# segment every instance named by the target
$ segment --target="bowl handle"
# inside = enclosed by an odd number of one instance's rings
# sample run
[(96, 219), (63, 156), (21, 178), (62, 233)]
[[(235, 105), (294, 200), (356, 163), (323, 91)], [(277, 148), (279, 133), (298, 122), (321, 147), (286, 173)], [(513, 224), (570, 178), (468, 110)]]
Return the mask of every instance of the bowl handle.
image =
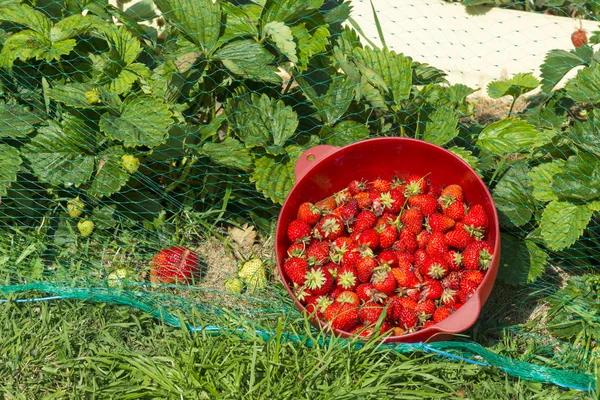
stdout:
[(338, 147), (329, 145), (319, 145), (308, 149), (301, 154), (298, 159), (296, 163), (294, 173), (297, 181), (299, 181), (316, 163), (324, 158), (328, 155), (339, 149)]

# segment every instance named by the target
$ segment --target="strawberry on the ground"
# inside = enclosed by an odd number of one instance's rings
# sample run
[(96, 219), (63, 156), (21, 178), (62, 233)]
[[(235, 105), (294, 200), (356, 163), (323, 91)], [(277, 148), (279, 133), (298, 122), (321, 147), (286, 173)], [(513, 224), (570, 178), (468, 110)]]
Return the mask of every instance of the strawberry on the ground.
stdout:
[(175, 246), (170, 248), (161, 250), (158, 254), (154, 256), (150, 263), (150, 281), (154, 283), (162, 283), (166, 284), (181, 283), (188, 283), (199, 277), (200, 269), (199, 259), (196, 253), (186, 248), (179, 246)]
[(398, 237), (397, 229), (391, 225), (387, 225), (378, 229), (379, 235), (379, 244), (382, 249), (386, 249), (391, 247)]
[(355, 305), (348, 303), (333, 302), (325, 311), (324, 315), (326, 320), (329, 321), (331, 328), (344, 331), (349, 331), (357, 325), (359, 321), (358, 309)]
[(463, 223), (457, 222), (454, 229), (446, 233), (445, 236), (446, 241), (449, 246), (459, 250), (463, 250), (474, 240), (472, 236), (465, 230)]
[(362, 180), (361, 181), (357, 180), (353, 180), (348, 186), (348, 190), (350, 194), (355, 195), (366, 190), (367, 186), (366, 181)]
[(318, 231), (318, 236), (325, 240), (334, 240), (341, 236), (344, 232), (344, 227), (343, 222), (340, 217), (331, 214), (325, 216), (317, 223), (316, 228), (317, 233)]
[(326, 294), (333, 288), (334, 280), (332, 275), (326, 267), (319, 266), (314, 268), (307, 271), (305, 284), (308, 289), (312, 295), (322, 295)]
[(356, 199), (359, 207), (362, 210), (366, 209), (372, 206), (373, 201), (372, 200), (368, 192), (361, 192), (354, 195), (354, 199)]
[(330, 212), (334, 210), (337, 206), (335, 199), (333, 196), (331, 196), (316, 203), (315, 206), (323, 213)]
[(491, 264), (494, 252), (493, 247), (488, 241), (475, 241), (468, 245), (462, 254), (462, 259), (465, 269), (472, 270), (480, 269), (487, 270)]
[(357, 275), (357, 271), (355, 267), (348, 266), (350, 267), (343, 267), (338, 270), (338, 274), (336, 278), (336, 282), (338, 287), (342, 288), (344, 290), (348, 290), (352, 291), (356, 289), (356, 288), (360, 282)]
[(429, 279), (425, 282), (422, 293), (422, 296), (427, 299), (435, 300), (439, 299), (442, 295), (444, 290), (441, 283), (435, 279)]
[(349, 303), (354, 305), (357, 306), (360, 304), (360, 299), (358, 295), (353, 291), (346, 290), (339, 293), (340, 294), (336, 297), (335, 301), (342, 303)]
[(427, 183), (425, 177), (413, 174), (408, 177), (405, 183), (404, 193), (406, 197), (408, 197), (426, 193), (427, 189)]
[(292, 243), (303, 242), (307, 242), (310, 238), (311, 231), (311, 227), (307, 222), (298, 219), (293, 221), (288, 225), (287, 232), (288, 238)]
[(488, 227), (489, 223), (488, 217), (486, 212), (482, 205), (478, 204), (472, 206), (462, 220), (466, 231), (472, 236), (478, 240), (482, 239)]
[(391, 183), (390, 181), (378, 178), (379, 179), (374, 180), (372, 184), (374, 190), (375, 190), (381, 193), (388, 192), (391, 188)]
[(377, 322), (381, 316), (385, 308), (380, 304), (370, 301), (365, 303), (360, 307), (359, 312), (359, 316), (362, 322), (366, 324), (372, 324)]
[(374, 257), (368, 256), (363, 258), (356, 266), (357, 275), (360, 282), (366, 282), (370, 281), (373, 272), (378, 265), (377, 261)]
[(317, 241), (308, 246), (306, 251), (307, 261), (309, 265), (313, 266), (318, 265), (322, 265), (326, 264), (329, 260), (330, 251), (331, 243), (328, 241)]
[(451, 218), (442, 214), (438, 213), (432, 213), (428, 218), (426, 224), (429, 228), (430, 231), (435, 232), (439, 232), (444, 233), (453, 228), (456, 222)]
[(437, 257), (444, 258), (449, 249), (448, 244), (444, 235), (440, 232), (433, 232), (431, 236), (428, 244), (426, 248), (427, 254), (433, 257)]
[(424, 216), (422, 211), (418, 208), (410, 208), (402, 213), (401, 217), (401, 221), (405, 229), (417, 234), (423, 230), (423, 224)]
[(421, 271), (423, 275), (427, 279), (442, 279), (449, 273), (448, 265), (444, 259), (440, 257), (428, 257), (424, 262)]
[(451, 218), (456, 221), (461, 221), (464, 217), (466, 212), (465, 210), (466, 206), (463, 201), (458, 201), (458, 200), (451, 203), (445, 207), (442, 207), (443, 214)]
[(319, 220), (321, 216), (320, 210), (314, 205), (310, 202), (306, 202), (301, 204), (298, 210), (297, 218), (307, 223), (311, 226), (314, 226)]
[(438, 205), (436, 200), (433, 196), (426, 194), (418, 194), (420, 195), (415, 195), (408, 198), (408, 203), (411, 207), (420, 209), (424, 216), (428, 216), (436, 212)]
[(377, 218), (373, 212), (368, 210), (360, 211), (356, 217), (356, 220), (352, 226), (353, 231), (361, 232), (374, 227), (377, 221)]
[(391, 267), (384, 265), (376, 268), (371, 279), (371, 282), (376, 290), (385, 294), (389, 296), (393, 295), (397, 287), (397, 283), (395, 278), (391, 271)]
[(380, 241), (378, 231), (373, 228), (369, 228), (371, 229), (364, 230), (360, 235), (358, 239), (359, 244), (366, 245), (374, 251), (379, 245)]
[(441, 306), (437, 308), (437, 309), (433, 314), (433, 321), (437, 323), (438, 323), (447, 318), (451, 315), (451, 309), (445, 306)]
[(289, 279), (293, 282), (298, 285), (304, 285), (306, 278), (306, 274), (308, 269), (308, 265), (306, 260), (302, 258), (298, 257), (293, 257), (285, 261), (284, 266), (284, 271)]

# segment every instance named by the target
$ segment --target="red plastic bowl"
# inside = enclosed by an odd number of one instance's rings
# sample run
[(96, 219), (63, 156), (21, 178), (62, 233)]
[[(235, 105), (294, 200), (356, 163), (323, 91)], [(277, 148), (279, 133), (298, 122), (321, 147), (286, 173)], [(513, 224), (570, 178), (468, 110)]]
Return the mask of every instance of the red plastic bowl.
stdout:
[[(498, 218), (491, 194), (484, 183), (470, 166), (454, 154), (438, 146), (420, 140), (404, 138), (378, 138), (359, 142), (340, 148), (327, 145), (316, 146), (303, 153), (297, 162), (295, 170), (296, 183), (285, 201), (277, 223), (275, 249), (280, 277), (288, 293), (295, 299), (290, 282), (283, 271), (283, 265), (287, 256), (286, 251), (290, 244), (286, 233), (288, 224), (296, 218), (299, 206), (304, 202), (309, 201), (314, 203), (344, 188), (354, 179), (365, 179), (371, 181), (377, 178), (391, 179), (395, 176), (406, 178), (409, 173), (426, 174), (432, 183), (438, 185), (459, 184), (463, 189), (467, 202), (474, 204), (482, 204), (489, 216), (490, 224), (487, 240), (494, 244), (494, 257), (483, 281), (471, 298), (448, 318), (433, 326), (410, 334), (387, 337), (385, 342), (412, 342), (446, 340), (472, 326), (478, 318), (481, 309), (490, 294), (496, 278), (500, 257), (500, 239)], [(324, 328), (326, 324), (314, 317), (311, 322), (317, 327)], [(349, 337), (349, 333), (342, 331), (334, 331), (338, 336)], [(296, 307), (304, 313), (304, 306), (296, 300)]]

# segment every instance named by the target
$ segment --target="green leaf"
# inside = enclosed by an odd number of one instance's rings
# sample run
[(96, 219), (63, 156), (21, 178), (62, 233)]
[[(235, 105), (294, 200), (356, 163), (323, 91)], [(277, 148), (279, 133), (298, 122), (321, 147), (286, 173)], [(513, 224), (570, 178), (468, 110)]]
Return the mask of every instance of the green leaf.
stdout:
[(585, 46), (580, 48), (569, 51), (561, 50), (551, 50), (546, 56), (544, 62), (541, 66), (542, 88), (543, 92), (548, 93), (560, 82), (569, 71), (578, 66), (583, 65), (587, 65), (591, 61), (593, 54), (593, 49), (589, 46)]
[(560, 251), (570, 246), (582, 235), (592, 216), (593, 212), (590, 208), (585, 205), (575, 205), (570, 203), (558, 201), (553, 201), (549, 203), (544, 211), (540, 222), (541, 234), (548, 248), (555, 251)]
[(507, 284), (515, 286), (523, 286), (534, 282), (545, 273), (548, 256), (537, 244), (530, 240), (526, 240), (520, 239), (508, 234), (501, 233), (501, 257), (498, 275), (499, 280)]
[(48, 37), (53, 23), (43, 13), (24, 4), (13, 4), (11, 5), (0, 6), (0, 21), (11, 22), (15, 24), (24, 26), (39, 34), (43, 37)]
[(108, 106), (119, 108), (121, 103), (118, 97), (110, 94), (102, 87), (96, 84), (84, 83), (69, 83), (71, 84), (58, 85), (48, 90), (48, 96), (53, 100), (61, 103), (67, 106), (77, 108), (104, 108)]
[(427, 122), (425, 131), (423, 135), (423, 140), (442, 146), (455, 138), (458, 134), (457, 123), (458, 125), (458, 116), (454, 110), (449, 108), (442, 108), (436, 110), (429, 115), (429, 121)]
[(53, 122), (47, 126), (38, 129), (38, 134), (22, 149), (22, 154), (29, 162), (35, 174), (40, 181), (67, 187), (80, 185), (90, 179), (94, 166), (94, 151), (97, 138), (87, 129), (83, 128), (85, 124), (80, 121), (67, 121), (61, 126)]
[(532, 196), (539, 201), (547, 202), (559, 199), (552, 189), (552, 184), (554, 177), (562, 171), (565, 166), (565, 161), (561, 160), (556, 160), (550, 163), (541, 164), (533, 168), (528, 174), (528, 175), (531, 180), (531, 185), (533, 188)]
[(0, 138), (6, 137), (13, 138), (24, 138), (35, 130), (35, 125), (42, 123), (43, 120), (41, 115), (37, 115), (35, 111), (31, 111), (21, 106), (15, 105), (0, 104)]
[(270, 156), (264, 156), (255, 160), (254, 171), (249, 179), (256, 184), (256, 188), (275, 203), (283, 204), (287, 195), (292, 188), (295, 182), (294, 171), (295, 162), (289, 159), (283, 160)]
[(584, 68), (577, 73), (576, 77), (569, 81), (566, 86), (567, 95), (571, 97), (576, 102), (591, 104), (596, 104), (600, 102), (600, 65), (595, 64), (592, 66)]
[(114, 216), (116, 209), (116, 205), (106, 205), (108, 206), (94, 208), (92, 212), (93, 220), (95, 224), (98, 228), (103, 228), (105, 229), (113, 227), (116, 223)]
[(593, 110), (588, 113), (588, 118), (585, 122), (577, 121), (572, 125), (567, 133), (573, 142), (580, 148), (593, 153), (600, 158), (600, 121), (595, 110)]
[(221, 26), (221, 9), (219, 1), (207, 0), (155, 0), (155, 3), (165, 18), (184, 34), (190, 41), (200, 47), (206, 54), (210, 54), (217, 42), (219, 38)]
[(233, 39), (243, 37), (258, 37), (259, 33), (257, 27), (262, 7), (255, 4), (251, 4), (240, 6), (225, 2), (221, 6), (226, 19), (224, 23), (224, 31), (219, 40), (219, 44), (223, 44)]
[(291, 62), (296, 63), (299, 61), (296, 53), (296, 44), (290, 27), (279, 21), (273, 21), (266, 24), (263, 29), (263, 36), (268, 38), (273, 42), (280, 52), (288, 58)]
[(107, 78), (111, 78), (124, 68), (135, 61), (141, 53), (142, 49), (140, 41), (124, 26), (119, 26), (104, 23), (96, 26), (100, 34), (100, 37), (107, 41), (110, 45), (110, 51), (107, 53), (108, 57), (104, 59), (104, 65), (102, 65), (103, 72), (99, 79)]
[(531, 180), (528, 175), (529, 171), (527, 164), (523, 162), (519, 162), (511, 167), (494, 188), (493, 197), (497, 208), (500, 212), (501, 222), (508, 225), (521, 226), (529, 222), (536, 208), (534, 199), (532, 193)]
[(461, 147), (458, 147), (454, 146), (447, 149), (459, 157), (464, 161), (468, 163), (473, 169), (477, 171), (478, 169), (479, 163), (479, 159), (473, 155), (471, 151)]
[(575, 202), (587, 202), (600, 199), (600, 161), (595, 155), (587, 153), (578, 153), (567, 160), (564, 167), (560, 173), (556, 174), (552, 183), (552, 188), (559, 200), (563, 200)]
[(100, 129), (109, 137), (114, 140), (122, 141), (125, 147), (136, 147), (141, 146), (154, 147), (165, 142), (168, 134), (168, 129), (172, 122), (171, 118), (172, 114), (168, 106), (162, 99), (153, 97), (149, 95), (140, 95), (132, 94), (125, 99), (122, 106), (120, 115), (116, 116), (110, 113), (103, 114), (100, 121)]
[(237, 40), (224, 46), (217, 51), (214, 56), (214, 60), (220, 60), (226, 68), (235, 74), (248, 79), (256, 81), (263, 81), (269, 83), (278, 84), (282, 81), (281, 77), (277, 75), (278, 69), (272, 65), (273, 57), (261, 44), (251, 40)]
[(98, 23), (103, 23), (105, 22), (94, 16), (72, 15), (57, 22), (50, 30), (49, 38), (52, 43), (56, 43), (73, 38), (93, 28)]
[[(447, 83), (446, 76), (447, 74), (443, 71), (428, 64), (419, 62), (413, 61), (411, 65), (413, 72), (413, 80), (414, 84), (419, 85), (426, 85), (432, 83)], [(452, 86), (461, 86), (467, 88), (465, 85), (458, 84)], [(474, 90), (468, 89), (472, 92)]]
[(206, 155), (214, 162), (228, 167), (245, 171), (249, 171), (252, 166), (252, 157), (249, 151), (242, 143), (235, 139), (228, 137), (224, 141), (219, 143), (209, 142), (205, 143), (200, 150), (200, 153)]
[(508, 118), (492, 124), (485, 128), (479, 135), (478, 145), (494, 153), (499, 155), (507, 153), (518, 152), (533, 149), (531, 148), (539, 147), (550, 142), (552, 138), (556, 133), (552, 131), (538, 131), (530, 124), (522, 120), (514, 118)]
[(329, 29), (325, 26), (320, 26), (309, 33), (305, 23), (302, 23), (291, 27), (292, 33), (297, 42), (297, 49), (298, 61), (296, 64), (296, 68), (300, 73), (306, 71), (310, 58), (318, 54), (326, 52), (329, 41), (330, 35)]
[(296, 114), (291, 107), (287, 106), (281, 101), (272, 100), (266, 95), (259, 96), (253, 93), (250, 97), (246, 96), (232, 101), (230, 105), (228, 118), (231, 125), (247, 148), (263, 147), (269, 154), (285, 154), (284, 146), (287, 140), (293, 136), (299, 122)]
[(320, 134), (327, 144), (341, 147), (368, 138), (370, 133), (369, 128), (363, 124), (353, 121), (342, 121), (332, 127), (324, 126)]
[(17, 178), (17, 173), (20, 169), (22, 161), (19, 155), (19, 150), (9, 145), (0, 143), (0, 153), (3, 157), (0, 157), (0, 197), (6, 196), (7, 190)]
[(518, 73), (508, 80), (498, 80), (490, 82), (487, 87), (489, 97), (496, 99), (506, 96), (510, 96), (515, 99), (528, 92), (538, 87), (540, 83), (538, 79), (534, 77), (532, 73)]
[(323, 4), (325, 0), (267, 0), (265, 4), (261, 18), (266, 23), (273, 21), (292, 22), (316, 12)]
[[(331, 76), (325, 73), (320, 74), (312, 72), (296, 78), (304, 93), (311, 101), (319, 113), (322, 120), (329, 125), (335, 124), (345, 113), (353, 100), (357, 82), (354, 82), (349, 76), (341, 75), (335, 75)], [(325, 82), (316, 82), (312, 79), (318, 79), (321, 78), (329, 80)], [(323, 93), (323, 88), (327, 88), (327, 92)]]
[(96, 161), (96, 169), (94, 179), (88, 193), (99, 198), (112, 195), (117, 192), (123, 187), (130, 177), (130, 175), (122, 165), (122, 156), (124, 153), (122, 146), (113, 146), (98, 154)]

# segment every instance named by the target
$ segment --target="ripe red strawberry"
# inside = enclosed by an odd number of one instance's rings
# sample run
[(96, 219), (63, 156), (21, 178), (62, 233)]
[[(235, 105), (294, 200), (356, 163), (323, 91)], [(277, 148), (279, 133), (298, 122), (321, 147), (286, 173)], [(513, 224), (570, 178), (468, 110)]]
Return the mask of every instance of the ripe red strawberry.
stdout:
[(428, 217), (427, 223), (426, 223), (430, 231), (435, 232), (439, 232), (444, 233), (453, 228), (456, 222), (451, 218), (442, 214), (438, 213), (434, 213)]
[(456, 221), (460, 221), (464, 218), (466, 211), (466, 205), (461, 201), (454, 201), (454, 202), (443, 208), (442, 209), (443, 214)]
[(423, 230), (423, 224), (424, 216), (422, 212), (419, 208), (410, 208), (403, 212), (401, 216), (401, 221), (405, 229), (417, 234)]
[(413, 254), (405, 252), (395, 252), (395, 254), (398, 260), (398, 266), (406, 266), (410, 267), (414, 262), (415, 261), (415, 257)]
[(351, 226), (354, 231), (361, 232), (374, 227), (377, 221), (377, 218), (373, 212), (368, 210), (364, 210), (357, 214), (355, 223)]
[(405, 199), (402, 193), (397, 190), (399, 189), (394, 189), (390, 191), (382, 193), (379, 198), (379, 201), (385, 212), (398, 213), (400, 212), (404, 203)]
[(360, 282), (366, 282), (370, 281), (373, 272), (378, 265), (377, 260), (373, 257), (368, 256), (363, 258), (356, 266), (357, 276)]
[(326, 296), (311, 296), (307, 299), (306, 310), (309, 315), (316, 313), (316, 316), (320, 319), (325, 319), (323, 314), (329, 305), (333, 304), (333, 300)]
[(452, 307), (455, 304), (460, 301), (456, 294), (456, 291), (452, 289), (447, 288), (445, 289), (444, 289), (441, 296), (440, 297), (441, 304), (442, 304), (448, 307)]
[(438, 199), (438, 203), (444, 208), (456, 201), (464, 201), (463, 192), (462, 187), (456, 184), (452, 184), (444, 188), (441, 193)]
[(587, 32), (584, 30), (580, 28), (573, 32), (571, 36), (571, 41), (575, 48), (580, 48), (586, 45), (588, 42)]
[(355, 248), (355, 249), (348, 251), (343, 254), (341, 263), (342, 267), (355, 267), (362, 259), (361, 253), (360, 252), (358, 248)]
[(357, 194), (366, 190), (367, 189), (367, 185), (365, 181), (363, 180), (359, 181), (357, 180), (353, 180), (348, 186), (348, 190), (353, 196)]
[(419, 281), (418, 281), (414, 272), (409, 269), (399, 268), (392, 268), (391, 272), (396, 280), (398, 287), (403, 288), (415, 288), (419, 285)]
[(456, 296), (459, 300), (457, 302), (454, 307), (455, 309), (459, 308), (456, 306), (459, 304), (463, 304), (467, 301), (469, 296), (466, 293), (459, 289), (457, 289), (456, 292)]
[(395, 227), (391, 225), (386, 225), (388, 226), (384, 226), (378, 230), (379, 234), (379, 244), (382, 249), (386, 249), (391, 247), (398, 237), (397, 231)]
[(406, 229), (402, 229), (399, 236), (399, 240), (395, 242), (392, 246), (393, 250), (397, 251), (402, 252), (414, 253), (418, 248), (418, 243), (416, 239), (416, 235), (412, 232)]
[(334, 210), (337, 206), (334, 196), (327, 198), (320, 201), (315, 204), (316, 207), (323, 213), (330, 212)]
[(457, 271), (453, 271), (448, 274), (445, 278), (443, 278), (441, 282), (443, 287), (455, 290), (459, 289), (460, 287), (461, 274)]
[(150, 263), (150, 281), (154, 283), (172, 284), (183, 283), (189, 283), (199, 278), (200, 268), (199, 259), (195, 252), (180, 246), (175, 246), (170, 248), (162, 250), (154, 256)]
[(321, 242), (317, 241), (308, 246), (306, 251), (307, 261), (310, 266), (323, 265), (327, 263), (329, 259), (331, 244), (329, 241), (325, 241)]
[(460, 290), (464, 292), (466, 295), (471, 294), (476, 291), (476, 290), (479, 285), (473, 281), (466, 279), (462, 279), (460, 283)]
[(295, 296), (297, 300), (303, 304), (307, 304), (307, 302), (311, 297), (311, 295), (304, 285), (300, 285), (294, 284), (293, 289), (294, 296)]
[(284, 266), (284, 271), (289, 279), (294, 283), (298, 285), (304, 285), (306, 278), (306, 274), (308, 269), (308, 265), (306, 260), (302, 258), (297, 257), (293, 257), (285, 261)]
[(488, 217), (483, 207), (479, 204), (472, 206), (471, 208), (464, 217), (462, 221), (464, 225), (466, 231), (472, 236), (479, 240), (483, 237), (488, 227), (489, 222)]
[(340, 216), (344, 222), (345, 221), (351, 221), (355, 218), (359, 211), (358, 201), (354, 199), (352, 199), (342, 206), (341, 205)]
[(436, 200), (433, 196), (426, 194), (420, 194), (418, 195), (412, 196), (408, 198), (408, 203), (411, 207), (420, 209), (424, 216), (428, 216), (436, 212), (438, 205)]
[(441, 283), (435, 279), (430, 279), (425, 282), (424, 289), (422, 293), (423, 296), (428, 299), (435, 300), (439, 299), (442, 295), (444, 290)]
[(341, 236), (344, 232), (344, 227), (343, 222), (340, 217), (331, 214), (325, 216), (320, 220), (316, 226), (317, 236), (325, 240), (334, 240)]
[(333, 287), (334, 279), (332, 275), (327, 268), (320, 266), (314, 268), (307, 271), (305, 284), (308, 289), (312, 295), (324, 295), (328, 293)]
[(357, 247), (356, 243), (349, 238), (344, 236), (339, 238), (334, 241), (330, 249), (329, 256), (332, 262), (338, 263), (342, 262), (343, 255), (349, 251), (351, 251)]
[(431, 320), (427, 321), (426, 321), (423, 326), (423, 329), (425, 329), (435, 325), (436, 323), (435, 321)]
[(425, 249), (430, 240), (431, 236), (431, 233), (426, 230), (422, 230), (417, 236), (417, 240), (418, 246), (421, 249)]
[(469, 244), (462, 254), (464, 269), (473, 270), (480, 269), (487, 270), (491, 263), (494, 251), (492, 245), (486, 241), (476, 241)]
[(370, 301), (365, 303), (360, 307), (359, 312), (359, 316), (362, 322), (366, 324), (373, 324), (377, 322), (381, 316), (385, 308), (381, 305), (372, 301)]
[(338, 274), (336, 278), (336, 282), (338, 287), (342, 288), (343, 290), (347, 290), (354, 291), (358, 285), (359, 281), (356, 268), (351, 266), (343, 267), (338, 270)]
[(414, 310), (410, 310), (406, 308), (401, 308), (397, 315), (398, 315), (397, 321), (399, 325), (405, 329), (411, 329), (416, 326), (418, 322), (418, 318)]
[(380, 242), (378, 231), (372, 228), (370, 229), (364, 230), (360, 235), (358, 240), (359, 244), (366, 245), (373, 250), (375, 250), (379, 245), (379, 240)]
[(420, 320), (424, 321), (430, 318), (436, 310), (436, 306), (434, 301), (430, 299), (426, 299), (419, 302), (416, 307), (415, 311)]
[(433, 321), (437, 323), (438, 323), (447, 318), (451, 315), (451, 309), (445, 306), (439, 306), (433, 315)]
[(355, 327), (358, 324), (359, 320), (358, 310), (356, 306), (348, 303), (343, 303), (335, 302), (326, 309), (324, 315), (326, 320), (330, 322), (331, 328), (344, 331), (349, 331)]
[(306, 222), (302, 220), (296, 220), (292, 221), (288, 226), (287, 231), (288, 238), (292, 243), (301, 242), (307, 242), (310, 238), (311, 230), (311, 226)]
[(379, 255), (377, 258), (378, 263), (381, 264), (386, 264), (390, 266), (392, 268), (396, 267), (398, 264), (398, 259), (394, 251), (390, 250), (383, 250)]
[(377, 179), (373, 181), (372, 185), (373, 189), (381, 193), (388, 192), (391, 188), (391, 182), (387, 180), (381, 179)]
[(428, 244), (426, 248), (427, 254), (433, 257), (445, 258), (445, 254), (449, 251), (448, 246), (444, 235), (440, 232), (433, 232), (431, 236)]
[(348, 303), (357, 306), (360, 304), (360, 299), (357, 294), (353, 291), (349, 291), (347, 290), (342, 292), (336, 297), (335, 301), (342, 303)]
[(478, 286), (483, 281), (484, 277), (485, 276), (483, 272), (479, 270), (463, 270), (461, 273), (461, 279), (464, 280), (469, 280), (477, 284)]
[(424, 250), (420, 249), (414, 253), (414, 260), (413, 264), (416, 269), (417, 270), (421, 270), (423, 267), (425, 261), (428, 257), (427, 253)]
[(333, 277), (333, 278), (337, 277), (337, 274), (340, 267), (340, 265), (332, 262), (330, 262), (324, 266), (331, 274)]
[(424, 277), (432, 279), (441, 279), (445, 277), (449, 272), (447, 263), (443, 258), (437, 257), (428, 257), (423, 264), (421, 271)]
[(309, 202), (304, 202), (306, 203), (301, 204), (298, 210), (297, 218), (307, 223), (311, 226), (314, 226), (319, 220), (321, 216), (321, 213), (318, 208)]
[(348, 201), (352, 199), (353, 196), (351, 194), (348, 190), (349, 189), (344, 189), (340, 191), (336, 193), (335, 192), (334, 198), (338, 207), (345, 205)]
[(299, 257), (306, 258), (305, 253), (306, 246), (302, 243), (295, 243), (291, 245), (290, 246), (287, 251), (288, 257)]
[(356, 293), (360, 300), (364, 302), (371, 301), (373, 297), (371, 297), (375, 290), (373, 286), (370, 282), (366, 282), (368, 283), (363, 283), (359, 285), (356, 289)]
[(408, 177), (406, 181), (404, 192), (405, 196), (408, 197), (422, 194), (426, 193), (427, 189), (427, 183), (424, 177), (412, 174)]
[(461, 269), (462, 263), (462, 254), (454, 250), (451, 250), (447, 253), (446, 254), (445, 259), (448, 264), (450, 272), (451, 271), (458, 271)]
[(361, 193), (357, 193), (354, 197), (357, 201), (359, 208), (362, 210), (366, 209), (372, 206), (372, 200), (368, 192), (359, 192)]
[(445, 234), (445, 238), (448, 245), (459, 250), (463, 250), (474, 240), (472, 236), (464, 229), (464, 225), (461, 223), (456, 223), (455, 228)]
[(372, 277), (371, 282), (376, 290), (385, 294), (389, 296), (393, 295), (396, 289), (397, 285), (396, 279), (392, 273), (389, 266), (380, 266), (374, 272)]

